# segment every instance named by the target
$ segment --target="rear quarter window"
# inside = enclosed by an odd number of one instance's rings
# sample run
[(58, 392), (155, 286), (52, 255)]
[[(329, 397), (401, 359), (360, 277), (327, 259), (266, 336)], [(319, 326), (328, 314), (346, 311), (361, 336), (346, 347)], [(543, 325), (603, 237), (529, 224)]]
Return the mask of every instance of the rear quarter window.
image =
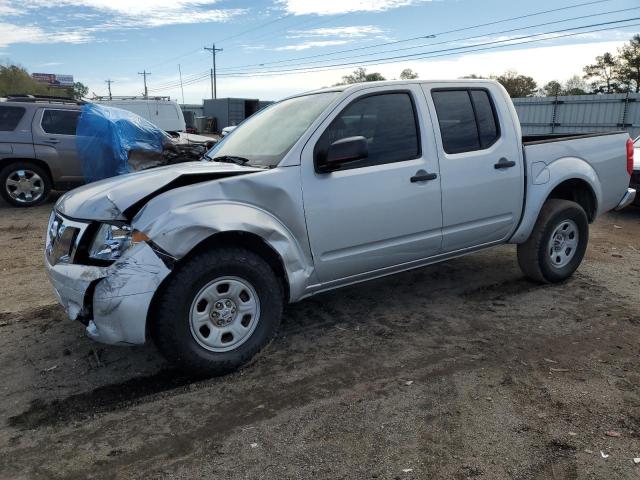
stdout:
[(432, 97), (436, 110), (444, 149), (446, 153), (451, 154), (461, 153), (484, 149), (488, 148), (496, 142), (500, 136), (500, 127), (496, 112), (489, 94), (485, 89), (456, 89), (448, 90), (433, 90)]
[(41, 124), (43, 131), (49, 134), (72, 135), (76, 135), (76, 131), (78, 119), (80, 112), (79, 110), (51, 110), (47, 109), (43, 113)]
[(0, 106), (0, 131), (11, 131), (15, 130), (15, 129), (22, 118), (25, 112), (25, 108), (21, 107), (7, 106)]

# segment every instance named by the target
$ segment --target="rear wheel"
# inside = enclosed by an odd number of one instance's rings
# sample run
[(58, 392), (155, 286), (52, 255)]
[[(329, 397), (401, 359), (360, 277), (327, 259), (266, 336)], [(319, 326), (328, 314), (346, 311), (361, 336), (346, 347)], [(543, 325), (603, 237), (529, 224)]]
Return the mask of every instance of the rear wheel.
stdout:
[(1, 188), (0, 192), (4, 200), (10, 204), (17, 207), (28, 207), (38, 205), (42, 203), (46, 200), (51, 189), (51, 180), (49, 174), (42, 168), (30, 162), (15, 162), (8, 165), (0, 170), (0, 184)]
[(196, 255), (179, 267), (169, 279), (160, 295), (155, 311), (153, 337), (158, 347), (167, 359), (188, 373), (196, 375), (221, 375), (234, 370), (248, 361), (272, 339), (279, 325), (283, 303), (282, 285), (268, 264), (261, 257), (247, 250), (236, 248), (224, 248)]
[(526, 276), (538, 282), (547, 283), (559, 282), (571, 276), (580, 264), (584, 256), (588, 242), (588, 221), (587, 216), (583, 208), (575, 202), (558, 199), (549, 199), (544, 205), (532, 232), (529, 238), (524, 244), (518, 245), (518, 263)]

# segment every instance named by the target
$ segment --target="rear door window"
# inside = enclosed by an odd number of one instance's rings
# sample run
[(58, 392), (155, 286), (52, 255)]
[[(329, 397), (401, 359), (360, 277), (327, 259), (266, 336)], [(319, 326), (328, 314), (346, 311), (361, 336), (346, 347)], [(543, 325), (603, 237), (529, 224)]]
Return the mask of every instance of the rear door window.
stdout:
[(25, 108), (21, 107), (7, 106), (0, 106), (0, 131), (11, 131), (15, 130), (15, 129), (22, 118), (25, 112)]
[(444, 149), (446, 153), (453, 154), (466, 152), (488, 148), (498, 139), (500, 134), (498, 122), (493, 105), (487, 91), (476, 89), (458, 89), (454, 90), (436, 90), (432, 92), (432, 96), (436, 110)]
[(43, 113), (41, 124), (43, 131), (49, 134), (75, 135), (80, 110), (61, 110), (45, 109)]

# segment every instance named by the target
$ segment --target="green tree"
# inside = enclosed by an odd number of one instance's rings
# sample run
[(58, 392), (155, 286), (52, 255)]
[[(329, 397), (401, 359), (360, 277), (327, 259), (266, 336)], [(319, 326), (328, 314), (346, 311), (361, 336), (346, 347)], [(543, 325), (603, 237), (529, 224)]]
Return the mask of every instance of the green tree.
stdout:
[(578, 75), (574, 75), (567, 80), (564, 85), (563, 95), (583, 95), (587, 94), (588, 86), (584, 80)]
[(537, 92), (538, 88), (537, 84), (533, 78), (528, 76), (518, 74), (516, 71), (510, 70), (495, 78), (495, 80), (502, 84), (512, 98), (527, 97), (533, 96)]
[(80, 100), (85, 97), (86, 97), (89, 91), (89, 88), (80, 82), (75, 82), (72, 88), (66, 88), (66, 95), (62, 96), (67, 96), (76, 100)]
[(463, 79), (483, 79), (487, 78), (476, 74), (471, 74), (469, 75), (467, 75), (459, 78)]
[(409, 68), (405, 68), (400, 74), (400, 79), (403, 80), (407, 80), (416, 79), (419, 77), (418, 73)]
[(615, 93), (619, 91), (618, 75), (619, 71), (619, 63), (617, 58), (608, 51), (602, 55), (596, 57), (596, 63), (584, 67), (584, 79), (592, 81), (591, 86), (593, 93)]
[(379, 72), (367, 73), (365, 68), (359, 67), (352, 74), (343, 76), (341, 81), (335, 85), (342, 85), (358, 83), (376, 81), (381, 81), (385, 79)]
[(629, 44), (625, 44), (619, 51), (619, 55), (618, 78), (621, 84), (624, 84), (628, 89), (636, 92), (636, 93), (640, 92), (640, 34), (636, 34), (632, 38)]
[(0, 97), (12, 94), (23, 94), (44, 95), (48, 93), (47, 88), (33, 80), (27, 71), (23, 68), (17, 65), (6, 64), (8, 65), (0, 65)]
[(557, 80), (552, 80), (542, 87), (542, 91), (543, 95), (548, 96), (555, 96), (563, 94), (563, 88), (560, 82), (556, 81)]

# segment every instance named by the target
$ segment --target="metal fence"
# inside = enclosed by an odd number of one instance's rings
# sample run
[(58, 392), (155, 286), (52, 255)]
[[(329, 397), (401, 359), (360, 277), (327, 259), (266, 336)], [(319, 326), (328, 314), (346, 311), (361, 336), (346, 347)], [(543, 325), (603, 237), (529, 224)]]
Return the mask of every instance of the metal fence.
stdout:
[(546, 134), (557, 133), (590, 133), (608, 131), (625, 130), (634, 138), (640, 135), (640, 93), (631, 93), (627, 94), (614, 94), (544, 97), (513, 98), (517, 110), (524, 135)]

